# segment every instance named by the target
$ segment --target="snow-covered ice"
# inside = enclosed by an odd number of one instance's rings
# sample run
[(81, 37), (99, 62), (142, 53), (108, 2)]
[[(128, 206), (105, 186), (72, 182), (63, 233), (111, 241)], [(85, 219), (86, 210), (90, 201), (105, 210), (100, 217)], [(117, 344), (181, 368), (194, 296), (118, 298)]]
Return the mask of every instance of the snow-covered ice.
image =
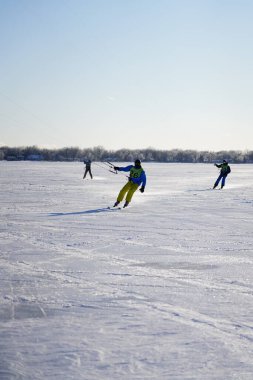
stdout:
[(46, 379), (63, 380), (142, 380), (146, 379), (173, 380), (252, 380), (253, 376), (253, 184), (253, 165), (231, 165), (232, 171), (223, 190), (210, 190), (219, 171), (211, 164), (143, 164), (148, 178), (145, 194), (136, 193), (129, 208), (122, 210), (109, 210), (126, 179), (123, 174), (114, 175), (93, 164), (94, 179), (83, 180), (83, 163), (7, 162), (1, 161), (0, 166), (0, 211), (1, 215), (0, 234), (1, 238), (0, 269), (0, 380), (20, 379), (29, 380)]

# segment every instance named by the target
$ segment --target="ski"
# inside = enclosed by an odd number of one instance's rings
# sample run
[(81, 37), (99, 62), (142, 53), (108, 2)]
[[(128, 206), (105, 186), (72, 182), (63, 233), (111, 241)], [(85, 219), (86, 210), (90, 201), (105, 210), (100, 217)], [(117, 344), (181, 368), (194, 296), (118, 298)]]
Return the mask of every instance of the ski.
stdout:
[(126, 207), (122, 206), (108, 206), (107, 208), (111, 210), (122, 210), (128, 208), (130, 207), (128, 206), (124, 206)]

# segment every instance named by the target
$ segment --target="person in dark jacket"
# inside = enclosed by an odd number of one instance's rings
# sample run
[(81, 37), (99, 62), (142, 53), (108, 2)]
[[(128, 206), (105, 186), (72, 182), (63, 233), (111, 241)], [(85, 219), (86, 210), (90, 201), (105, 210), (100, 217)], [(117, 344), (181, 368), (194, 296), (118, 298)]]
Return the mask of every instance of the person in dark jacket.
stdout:
[(88, 161), (84, 161), (85, 167), (85, 172), (83, 178), (84, 179), (85, 179), (87, 174), (88, 172), (92, 180), (93, 177), (91, 171), (91, 160), (86, 160)]
[(227, 175), (231, 172), (230, 166), (229, 166), (227, 161), (226, 160), (222, 160), (224, 161), (220, 164), (213, 164), (218, 168), (220, 168), (220, 173), (213, 187), (214, 190), (218, 185), (221, 180), (221, 190), (225, 185), (225, 183)]
[(145, 189), (146, 183), (146, 175), (141, 165), (141, 161), (137, 158), (134, 163), (134, 165), (130, 165), (125, 167), (114, 167), (114, 170), (119, 171), (130, 172), (129, 180), (123, 187), (119, 193), (116, 201), (113, 207), (115, 207), (123, 200), (125, 195), (126, 195), (125, 203), (123, 207), (127, 207), (131, 200), (133, 195), (140, 185), (141, 187), (139, 191), (143, 193)]

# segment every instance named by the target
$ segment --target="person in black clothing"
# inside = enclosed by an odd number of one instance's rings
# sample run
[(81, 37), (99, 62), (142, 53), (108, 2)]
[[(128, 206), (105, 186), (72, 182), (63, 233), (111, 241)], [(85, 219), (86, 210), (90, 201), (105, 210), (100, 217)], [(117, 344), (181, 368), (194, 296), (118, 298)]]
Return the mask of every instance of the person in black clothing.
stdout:
[(220, 172), (220, 174), (215, 183), (213, 187), (214, 190), (218, 185), (221, 179), (221, 190), (225, 185), (225, 181), (227, 176), (231, 171), (230, 166), (229, 166), (227, 161), (226, 160), (222, 160), (224, 161), (220, 164), (214, 164), (216, 167), (221, 169)]
[(93, 177), (91, 171), (91, 160), (86, 160), (88, 161), (84, 161), (85, 167), (85, 172), (83, 178), (84, 180), (86, 177), (87, 173), (89, 173), (92, 180)]

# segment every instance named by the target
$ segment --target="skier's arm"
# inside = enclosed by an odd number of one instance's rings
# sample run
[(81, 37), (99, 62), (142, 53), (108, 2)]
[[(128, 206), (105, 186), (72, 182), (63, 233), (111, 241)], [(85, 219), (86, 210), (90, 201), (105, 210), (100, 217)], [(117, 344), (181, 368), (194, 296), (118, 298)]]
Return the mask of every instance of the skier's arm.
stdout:
[(133, 166), (134, 165), (130, 165), (126, 167), (120, 167), (114, 166), (114, 170), (121, 171), (129, 172)]
[(214, 165), (218, 168), (221, 168), (221, 165), (215, 163)]
[(141, 190), (139, 191), (143, 193), (145, 189), (146, 183), (146, 175), (144, 171), (143, 172), (141, 176), (142, 184), (142, 185), (140, 189)]

